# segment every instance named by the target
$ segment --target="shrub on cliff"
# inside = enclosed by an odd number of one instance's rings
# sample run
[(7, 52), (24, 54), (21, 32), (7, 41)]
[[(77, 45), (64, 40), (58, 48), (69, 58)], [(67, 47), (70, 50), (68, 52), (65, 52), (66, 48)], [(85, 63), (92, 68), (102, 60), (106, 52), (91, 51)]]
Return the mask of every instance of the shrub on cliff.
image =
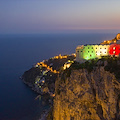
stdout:
[(84, 62), (86, 63), (81, 63), (81, 64), (77, 62), (74, 62), (71, 66), (70, 68), (73, 69), (87, 69), (89, 73), (90, 72), (92, 71), (94, 66), (96, 66), (96, 64), (98, 60), (98, 59), (93, 60), (95, 59), (93, 59), (89, 61)]
[(86, 61), (85, 63), (80, 63), (75, 61), (70, 67), (70, 68), (67, 69), (63, 72), (66, 73), (66, 77), (70, 77), (71, 71), (73, 70), (86, 69), (87, 69), (88, 72), (91, 72), (93, 69), (95, 65), (96, 67), (96, 64), (98, 60), (99, 59), (95, 59), (95, 60)]
[(115, 74), (115, 77), (118, 79), (120, 79), (120, 65), (117, 64), (117, 63), (119, 59), (120, 58), (113, 57), (112, 58), (108, 58), (107, 61), (107, 65), (104, 67), (105, 71), (108, 71)]

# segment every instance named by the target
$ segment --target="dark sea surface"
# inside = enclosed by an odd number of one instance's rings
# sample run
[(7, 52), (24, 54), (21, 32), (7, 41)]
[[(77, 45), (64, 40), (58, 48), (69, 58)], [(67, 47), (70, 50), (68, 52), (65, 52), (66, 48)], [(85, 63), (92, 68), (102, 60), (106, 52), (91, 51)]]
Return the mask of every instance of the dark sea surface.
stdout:
[(75, 49), (77, 45), (84, 44), (98, 44), (103, 41), (106, 40), (112, 39), (117, 35), (115, 34), (104, 34), (100, 33), (100, 34), (96, 33), (96, 34), (91, 33), (87, 34), (78, 34), (73, 33), (75, 34), (45, 34), (37, 35), (39, 34), (33, 35), (0, 35), (0, 120), (38, 120), (38, 117), (39, 119), (42, 112), (42, 111), (49, 107), (47, 104), (45, 105), (42, 104), (43, 100), (35, 100), (35, 97), (38, 95), (34, 92), (19, 79), (19, 78), (25, 71), (29, 69), (36, 63), (54, 56), (56, 55), (63, 54), (61, 55), (75, 53)]

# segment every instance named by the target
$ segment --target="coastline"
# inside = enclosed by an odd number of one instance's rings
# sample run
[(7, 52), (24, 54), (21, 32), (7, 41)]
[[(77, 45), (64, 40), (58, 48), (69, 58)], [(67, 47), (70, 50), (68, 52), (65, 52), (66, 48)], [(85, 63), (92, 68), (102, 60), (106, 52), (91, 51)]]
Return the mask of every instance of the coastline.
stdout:
[(62, 55), (56, 56), (47, 60), (43, 60), (43, 62), (37, 63), (35, 66), (28, 70), (24, 72), (24, 74), (20, 77), (24, 84), (25, 84), (29, 87), (30, 87), (32, 91), (36, 92), (39, 95), (37, 96), (36, 96), (35, 100), (42, 97), (42, 101), (46, 104), (47, 102), (50, 106), (50, 108), (46, 109), (43, 113), (42, 115), (41, 113), (41, 118), (38, 120), (46, 120), (46, 117), (50, 115), (51, 112), (50, 111), (53, 105), (53, 99), (55, 96), (55, 82), (58, 76), (60, 71), (62, 70), (62, 71), (68, 68), (72, 63), (75, 58), (75, 55), (73, 54), (69, 55), (60, 56)]

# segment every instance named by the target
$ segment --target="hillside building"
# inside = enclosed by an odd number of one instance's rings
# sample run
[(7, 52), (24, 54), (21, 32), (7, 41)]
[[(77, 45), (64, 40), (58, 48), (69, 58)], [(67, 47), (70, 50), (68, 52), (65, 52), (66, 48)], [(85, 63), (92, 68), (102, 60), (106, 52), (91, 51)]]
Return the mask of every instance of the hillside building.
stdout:
[(116, 43), (113, 43), (109, 42), (112, 44), (100, 44), (96, 45), (98, 44), (94, 45), (81, 45), (77, 46), (76, 51), (76, 61), (79, 62), (83, 63), (84, 62), (87, 60), (98, 58), (101, 58), (103, 56), (108, 56), (112, 55), (110, 56), (116, 55), (114, 56), (119, 56), (120, 52), (120, 41), (119, 43), (120, 38), (120, 34), (117, 34), (116, 39)]

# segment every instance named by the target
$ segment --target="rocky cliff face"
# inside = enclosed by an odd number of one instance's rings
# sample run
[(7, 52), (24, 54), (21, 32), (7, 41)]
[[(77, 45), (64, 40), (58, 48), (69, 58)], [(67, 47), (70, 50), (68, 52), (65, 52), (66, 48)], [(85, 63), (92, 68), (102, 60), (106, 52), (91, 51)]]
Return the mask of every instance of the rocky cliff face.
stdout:
[(86, 69), (74, 70), (71, 73), (70, 77), (66, 77), (66, 74), (61, 74), (55, 84), (55, 91), (56, 95), (54, 100), (53, 113), (53, 119), (56, 120), (120, 120), (120, 81), (115, 78), (114, 74), (111, 74), (111, 73), (104, 70), (104, 66), (99, 68), (97, 67), (96, 69), (89, 73)]

